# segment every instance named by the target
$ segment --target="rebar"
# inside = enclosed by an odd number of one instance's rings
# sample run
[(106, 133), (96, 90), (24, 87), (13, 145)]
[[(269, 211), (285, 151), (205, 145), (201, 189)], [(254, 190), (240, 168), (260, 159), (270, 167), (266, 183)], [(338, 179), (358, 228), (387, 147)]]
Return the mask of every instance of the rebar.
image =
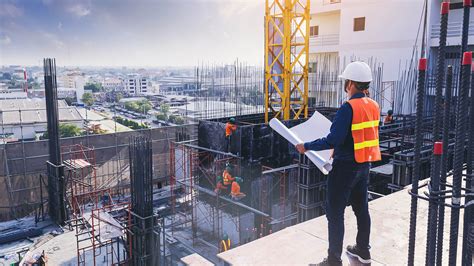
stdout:
[(59, 139), (59, 129), (58, 106), (57, 93), (56, 68), (55, 59), (48, 58), (43, 60), (44, 66), (44, 75), (45, 91), (46, 105), (49, 149), (49, 161), (47, 162), (49, 211), (50, 216), (57, 224), (63, 224), (66, 219), (65, 194), (64, 171), (64, 167), (62, 164)]
[[(440, 190), (443, 191), (446, 189), (446, 185), (448, 163), (449, 155), (448, 149), (449, 141), (450, 117), (451, 111), (450, 113), (451, 106), (453, 73), (453, 68), (450, 64), (447, 69), (447, 73), (445, 95), (444, 105), (443, 126), (443, 153), (441, 163)], [(437, 248), (436, 265), (442, 265), (443, 242), (444, 228), (444, 220), (445, 208), (444, 206), (445, 200), (443, 196), (439, 201), (439, 211), (437, 241)]]
[(424, 57), (419, 60), (418, 71), (418, 82), (417, 91), (416, 112), (415, 135), (414, 158), (414, 165), (412, 179), (412, 187), (411, 191), (412, 193), (410, 215), (409, 244), (408, 242), (408, 265), (414, 265), (415, 247), (416, 229), (416, 225), (417, 205), (418, 201), (416, 196), (412, 196), (418, 194), (418, 180), (420, 173), (420, 155), (422, 143), (422, 134), (423, 106), (424, 99), (425, 93), (425, 78), (427, 65), (427, 61)]
[(154, 252), (160, 248), (154, 247), (153, 234), (154, 221), (153, 210), (152, 155), (152, 147), (150, 139), (146, 137), (131, 137), (129, 143), (131, 195), (131, 208), (133, 224), (132, 229), (132, 249), (133, 247), (132, 257), (133, 265), (152, 265), (156, 258), (154, 254), (159, 256), (159, 252)]
[[(474, 207), (472, 206), (466, 208), (464, 213), (463, 228), (463, 235), (466, 237), (463, 237), (462, 252), (462, 265), (472, 265), (472, 248), (469, 244), (470, 239), (469, 228), (470, 228), (474, 218), (473, 215)], [(474, 122), (473, 109), (474, 111), (474, 101), (473, 90), (472, 85), (474, 81), (474, 77), (471, 73), (471, 88), (470, 121), (468, 135), (468, 140), (471, 140), (468, 142), (467, 167), (467, 171), (468, 177), (466, 179), (466, 189), (472, 189), (472, 177), (468, 176), (472, 174), (472, 164), (474, 152), (474, 144), (470, 143), (474, 140), (474, 125), (472, 125)], [(468, 43), (469, 26), (470, 14), (470, 9), (472, 5), (472, 0), (464, 0), (463, 9), (463, 17), (462, 52), (466, 51)], [(472, 196), (466, 197), (466, 203), (474, 199)]]
[(449, 255), (449, 265), (456, 265), (456, 259), (458, 238), (460, 206), (461, 200), (462, 173), (463, 169), (464, 153), (466, 125), (467, 119), (466, 115), (468, 110), (468, 96), (470, 85), (470, 75), (472, 60), (472, 52), (465, 52), (463, 55), (462, 68), (461, 66), (462, 75), (461, 86), (459, 90), (458, 102), (456, 120), (456, 127), (455, 144), (453, 166), (453, 181), (452, 204), (454, 207), (451, 212), (450, 237), (449, 248), (450, 246)]
[[(432, 156), (430, 173), (431, 177), (430, 184), (430, 196), (432, 199), (429, 203), (427, 234), (426, 257), (426, 265), (435, 265), (436, 243), (436, 237), (438, 212), (437, 201), (433, 200), (439, 190), (439, 170), (440, 172), (439, 164), (435, 163), (435, 161), (439, 160), (438, 156)], [(445, 72), (445, 54), (447, 34), (449, 7), (449, 3), (444, 1), (441, 5), (441, 22), (439, 43), (437, 63), (436, 78), (435, 104), (434, 109), (434, 114), (439, 114), (442, 109), (442, 88), (444, 84)], [(433, 142), (436, 142), (440, 140), (440, 131), (442, 122), (442, 118), (438, 115), (434, 115), (433, 132)]]

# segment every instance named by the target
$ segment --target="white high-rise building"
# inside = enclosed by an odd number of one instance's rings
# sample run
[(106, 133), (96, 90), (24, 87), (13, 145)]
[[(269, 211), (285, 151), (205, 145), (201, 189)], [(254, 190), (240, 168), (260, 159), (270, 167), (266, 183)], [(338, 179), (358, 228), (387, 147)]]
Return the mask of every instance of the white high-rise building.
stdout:
[(142, 76), (136, 75), (128, 75), (127, 79), (125, 81), (126, 92), (131, 95), (142, 95), (147, 93), (148, 91), (148, 82), (147, 78)]
[[(376, 64), (383, 67), (382, 78), (382, 85), (388, 89), (384, 93), (384, 99), (391, 102), (393, 84), (398, 80), (401, 72), (408, 68), (410, 61), (418, 59), (420, 53), (423, 27), (422, 18), (424, 0), (311, 0), (310, 43), (309, 53), (310, 69), (310, 76), (324, 68), (338, 69), (339, 73), (349, 61), (362, 60), (372, 64)], [(463, 0), (450, 0), (450, 6), (447, 47), (447, 58), (460, 60), (459, 47), (461, 41), (461, 31), (463, 12)], [(439, 41), (440, 23), (440, 9), (442, 0), (428, 0), (427, 33), (427, 53), (431, 65), (436, 59)], [(474, 35), (474, 31), (470, 31), (469, 35)], [(474, 43), (472, 37), (469, 44)], [(386, 104), (386, 110), (391, 104)], [(415, 60), (415, 69), (417, 64)]]
[(62, 76), (60, 78), (58, 81), (60, 86), (66, 88), (74, 88), (76, 92), (76, 96), (78, 104), (82, 104), (82, 97), (84, 93), (84, 87), (86, 83), (86, 81), (85, 77), (83, 73), (76, 71), (72, 71), (74, 72), (69, 72)]

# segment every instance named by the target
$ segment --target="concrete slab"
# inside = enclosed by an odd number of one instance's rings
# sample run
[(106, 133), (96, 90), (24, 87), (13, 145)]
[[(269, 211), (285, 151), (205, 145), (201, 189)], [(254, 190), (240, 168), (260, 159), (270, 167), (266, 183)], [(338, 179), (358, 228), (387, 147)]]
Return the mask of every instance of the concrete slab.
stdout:
[[(222, 253), (218, 254), (219, 258), (232, 265), (305, 265), (317, 263), (327, 256), (328, 239), (327, 230), (327, 221), (325, 215), (282, 230), (265, 237)], [(387, 265), (405, 265), (407, 260), (410, 204), (411, 198), (406, 189), (370, 202), (369, 207), (372, 221), (371, 234), (371, 250), (373, 261), (372, 265), (382, 264)], [(423, 265), (425, 261), (428, 205), (426, 201), (418, 200), (418, 206), (415, 265)], [(345, 235), (344, 246), (355, 243), (355, 238), (357, 231), (356, 219), (350, 207), (345, 211)], [(449, 230), (450, 209), (447, 209), (445, 220), (444, 252), (443, 263), (446, 264), (448, 260)], [(458, 262), (460, 262), (462, 239), (462, 235), (459, 235)], [(350, 265), (347, 257), (343, 255), (344, 265)], [(462, 221), (463, 213), (461, 211), (460, 228), (462, 228)]]
[(182, 261), (185, 265), (194, 266), (213, 266), (214, 264), (207, 260), (203, 257), (196, 253), (194, 253), (185, 257), (181, 258), (181, 263)]

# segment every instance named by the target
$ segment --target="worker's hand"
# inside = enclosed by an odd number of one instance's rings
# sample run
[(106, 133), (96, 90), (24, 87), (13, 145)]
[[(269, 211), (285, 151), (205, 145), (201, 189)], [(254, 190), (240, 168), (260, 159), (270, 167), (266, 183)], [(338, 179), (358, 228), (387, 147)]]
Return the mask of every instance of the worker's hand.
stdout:
[(301, 154), (303, 154), (307, 151), (306, 150), (303, 143), (299, 143), (301, 144), (297, 144), (296, 147), (297, 151)]

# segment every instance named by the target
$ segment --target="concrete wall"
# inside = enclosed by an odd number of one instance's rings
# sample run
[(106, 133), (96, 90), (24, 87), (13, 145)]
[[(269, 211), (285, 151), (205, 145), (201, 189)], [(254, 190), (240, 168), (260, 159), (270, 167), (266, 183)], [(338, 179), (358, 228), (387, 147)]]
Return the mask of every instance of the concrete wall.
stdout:
[[(340, 56), (349, 58), (352, 57), (367, 60), (373, 58), (384, 64), (384, 81), (398, 80), (399, 64), (411, 59), (413, 46), (414, 46), (423, 5), (423, 0), (344, 0), (341, 4), (340, 41)], [(358, 17), (365, 17), (365, 30), (353, 32), (354, 18)]]
[[(84, 136), (72, 138), (61, 139), (61, 147), (76, 144), (82, 144), (86, 146), (95, 148), (96, 171), (98, 183), (114, 187), (120, 182), (127, 185), (129, 177), (128, 160), (128, 147), (129, 137), (136, 135), (147, 135), (152, 139), (153, 157), (153, 169), (154, 179), (166, 179), (169, 175), (169, 143), (174, 141), (177, 135), (186, 135), (194, 139), (196, 135), (196, 124), (177, 127), (168, 127), (146, 130), (108, 134)], [(29, 141), (0, 145), (0, 208), (0, 220), (7, 218), (10, 210), (5, 207), (21, 205), (25, 207), (19, 211), (19, 215), (32, 209), (27, 207), (34, 205), (39, 202), (39, 174), (46, 175), (46, 162), (49, 158), (48, 151), (48, 141)], [(9, 196), (8, 191), (16, 191)]]

